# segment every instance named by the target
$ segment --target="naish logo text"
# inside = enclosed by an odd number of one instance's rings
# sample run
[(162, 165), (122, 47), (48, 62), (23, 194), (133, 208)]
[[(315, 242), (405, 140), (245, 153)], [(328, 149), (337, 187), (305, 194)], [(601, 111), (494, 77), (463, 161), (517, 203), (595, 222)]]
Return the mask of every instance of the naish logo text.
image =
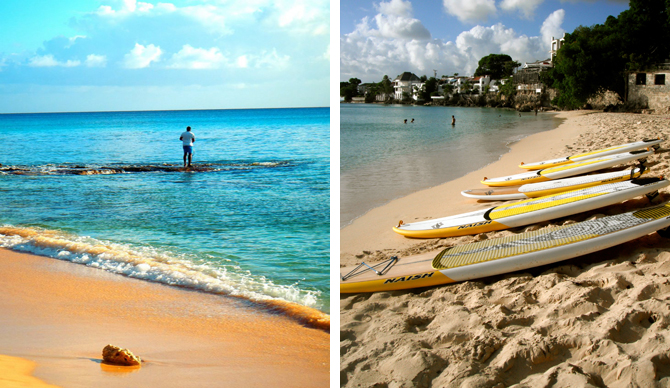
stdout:
[(459, 226), (458, 228), (459, 230), (462, 229), (480, 226), (486, 225), (491, 223), (492, 221), (488, 220), (490, 221), (484, 221), (476, 223), (468, 224)]
[(416, 275), (399, 277), (387, 279), (384, 283), (385, 284), (408, 281), (417, 280), (427, 278), (431, 278), (434, 273), (435, 272), (432, 272), (428, 273)]

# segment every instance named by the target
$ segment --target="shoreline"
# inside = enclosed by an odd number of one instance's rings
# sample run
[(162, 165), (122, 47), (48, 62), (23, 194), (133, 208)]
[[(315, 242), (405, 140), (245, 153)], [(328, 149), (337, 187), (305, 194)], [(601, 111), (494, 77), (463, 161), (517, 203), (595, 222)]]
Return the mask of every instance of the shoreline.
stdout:
[[(21, 358), (38, 363), (32, 375), (46, 383), (62, 387), (115, 387), (120, 384), (148, 387), (182, 387), (186, 381), (195, 386), (216, 387), (225, 382), (227, 386), (323, 386), (329, 382), (329, 334), (322, 330), (309, 328), (277, 312), (260, 310), (257, 305), (241, 300), (134, 279), (77, 264), (35, 255), (0, 249), (0, 310), (4, 312), (0, 318), (0, 354)], [(108, 343), (129, 349), (147, 361), (140, 369), (131, 369), (101, 364), (101, 350)]]
[[(538, 115), (526, 114), (513, 114), (502, 108), (462, 107), (436, 107), (441, 109), (433, 110), (429, 107), (392, 105), (388, 114), (373, 104), (368, 104), (361, 113), (353, 107), (347, 110), (342, 145), (349, 149), (341, 154), (341, 188), (340, 231), (374, 209), (417, 192), (437, 187), (494, 163), (511, 150), (511, 146), (528, 136), (553, 130), (563, 121), (553, 112)], [(376, 118), (380, 115), (384, 116), (383, 124), (374, 124), (368, 131), (361, 125), (371, 119), (361, 117), (364, 112)], [(390, 133), (371, 143), (367, 143), (371, 135), (387, 125)], [(402, 117), (418, 117), (418, 128), (401, 125)], [(447, 125), (453, 114), (460, 118), (461, 124), (454, 126)], [(358, 142), (375, 148), (367, 152)], [(419, 110), (413, 114), (404, 110)], [(389, 152), (381, 151), (389, 146)], [(386, 174), (389, 179), (381, 179)]]
[[(665, 329), (670, 322), (670, 241), (654, 233), (636, 240), (587, 255), (544, 266), (492, 277), (446, 285), (399, 291), (340, 295), (340, 373), (342, 386), (404, 385), (489, 387), (518, 386), (650, 386), (670, 383), (670, 336)], [(461, 237), (434, 239), (409, 239), (396, 234), (390, 229), (400, 220), (411, 222), (484, 209), (505, 203), (501, 201), (479, 201), (461, 196), (460, 191), (483, 186), (478, 182), (484, 177), (495, 177), (521, 172), (518, 163), (545, 160), (655, 137), (666, 139), (657, 153), (649, 158), (651, 176), (670, 175), (670, 131), (667, 127), (669, 116), (574, 111), (557, 114), (566, 120), (554, 130), (531, 135), (512, 145), (510, 152), (488, 166), (436, 187), (419, 191), (375, 209), (341, 230), (340, 268), (365, 262), (371, 264), (393, 256), (432, 255), (448, 247), (586, 219), (601, 214), (615, 214), (649, 206), (651, 202), (644, 196), (593, 211), (525, 227)], [(662, 190), (655, 202), (670, 201), (668, 190)]]
[[(418, 189), (408, 194), (395, 197), (380, 205), (368, 209), (362, 214), (356, 217), (345, 224), (340, 226), (340, 230), (341, 230), (349, 226), (357, 220), (377, 208), (382, 207), (394, 201), (405, 197), (414, 193), (432, 189), (441, 186), (461, 177), (458, 177), (447, 181), (427, 187)], [(506, 152), (498, 156), (497, 160), (493, 160), (487, 164), (472, 171), (468, 171), (465, 175), (475, 172), (497, 162), (506, 154), (511, 152), (511, 147), (528, 137), (540, 133), (530, 133), (517, 139), (511, 140), (504, 144), (506, 148)], [(548, 111), (543, 113), (555, 114), (560, 113), (556, 111)], [(543, 130), (541, 133), (549, 132), (557, 128), (547, 130)], [(510, 108), (492, 108), (495, 109), (512, 109)], [(470, 108), (468, 107), (458, 107), (461, 108)], [(564, 120), (557, 116), (558, 119)]]
[[(408, 222), (434, 218), (487, 208), (503, 202), (486, 202), (467, 198), (459, 194), (462, 190), (481, 187), (480, 179), (485, 176), (491, 177), (507, 175), (521, 170), (518, 166), (520, 161), (518, 155), (523, 155), (523, 161), (528, 162), (540, 161), (554, 156), (565, 156), (566, 151), (563, 145), (557, 145), (578, 134), (579, 128), (565, 129), (563, 122), (555, 129), (529, 135), (509, 145), (508, 152), (502, 155), (495, 161), (481, 168), (455, 179), (427, 189), (416, 191), (409, 195), (392, 200), (384, 205), (372, 209), (346, 226), (340, 229), (340, 267), (358, 264), (355, 259), (360, 259), (360, 255), (371, 256), (363, 252), (382, 252), (404, 250), (426, 241), (406, 239), (394, 233), (391, 228), (401, 220)], [(560, 112), (556, 117), (561, 120), (593, 113), (582, 111)]]

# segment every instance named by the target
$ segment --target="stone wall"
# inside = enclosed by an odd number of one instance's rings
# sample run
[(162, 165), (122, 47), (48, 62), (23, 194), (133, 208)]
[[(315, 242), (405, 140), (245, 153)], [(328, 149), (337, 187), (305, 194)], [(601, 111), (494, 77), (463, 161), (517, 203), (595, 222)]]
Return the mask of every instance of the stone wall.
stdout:
[[(628, 103), (637, 106), (642, 109), (646, 109), (651, 113), (661, 114), (662, 113), (670, 113), (670, 70), (661, 69), (652, 71), (635, 73), (628, 74)], [(645, 84), (641, 84), (643, 80)]]

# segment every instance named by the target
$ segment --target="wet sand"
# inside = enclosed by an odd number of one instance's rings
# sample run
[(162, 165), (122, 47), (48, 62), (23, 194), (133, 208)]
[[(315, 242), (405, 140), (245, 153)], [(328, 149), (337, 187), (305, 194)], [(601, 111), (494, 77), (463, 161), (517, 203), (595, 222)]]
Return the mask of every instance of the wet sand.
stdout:
[[(343, 386), (445, 387), (666, 386), (670, 385), (670, 308), (670, 241), (654, 233), (640, 239), (589, 255), (525, 271), (450, 285), (403, 291), (342, 295), (340, 301), (340, 378)], [(491, 207), (504, 203), (479, 201), (460, 196), (462, 190), (483, 187), (479, 182), (483, 177), (495, 177), (521, 172), (518, 163), (539, 161), (654, 137), (670, 138), (670, 117), (577, 111), (557, 114), (566, 120), (555, 130), (532, 135), (515, 144), (499, 161), (451, 182), (401, 198), (368, 213), (341, 230), (341, 267), (378, 262), (396, 254), (401, 258), (419, 254), (435, 254), (447, 247), (586, 219), (601, 214), (615, 214), (649, 206), (649, 200), (643, 196), (609, 207), (524, 228), (461, 237), (423, 240), (404, 238), (390, 230), (400, 219), (409, 222), (447, 216)], [(668, 141), (649, 159), (652, 176), (670, 174)], [(654, 203), (670, 200), (667, 190), (663, 190)]]
[[(287, 317), (264, 309), (247, 301), (166, 286), (125, 277), (85, 266), (43, 257), (0, 249), (0, 354), (16, 357), (37, 363), (31, 375), (45, 383), (61, 387), (107, 387), (130, 386), (153, 387), (268, 387), (323, 387), (329, 385), (329, 335), (326, 331), (306, 327)], [(101, 362), (101, 349), (108, 343), (129, 349), (146, 361), (140, 368), (110, 366)]]

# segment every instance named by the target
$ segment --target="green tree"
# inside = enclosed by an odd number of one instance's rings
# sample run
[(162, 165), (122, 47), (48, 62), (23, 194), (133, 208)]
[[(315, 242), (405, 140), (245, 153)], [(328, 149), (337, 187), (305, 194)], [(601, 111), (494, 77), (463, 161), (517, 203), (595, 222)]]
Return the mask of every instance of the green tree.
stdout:
[(471, 82), (468, 80), (466, 80), (463, 84), (461, 88), (461, 89), (464, 93), (468, 93), (472, 90), (473, 86)]
[(516, 91), (515, 87), (513, 83), (512, 77), (508, 77), (505, 81), (505, 84), (500, 86), (499, 89), (499, 93), (507, 97), (511, 97), (515, 95)]
[(560, 92), (554, 102), (563, 108), (576, 108), (582, 106), (588, 98), (603, 90), (612, 90), (625, 100), (627, 71), (642, 70), (656, 63), (665, 61), (670, 51), (670, 0), (630, 0), (629, 9), (620, 13), (617, 17), (609, 16), (604, 23), (589, 27), (579, 26), (570, 34), (566, 34), (565, 42), (554, 60), (554, 68), (542, 79)]
[(513, 60), (509, 55), (503, 54), (491, 54), (480, 59), (478, 65), (479, 65), (474, 74), (475, 77), (479, 76), (488, 75), (493, 79), (501, 79), (512, 75), (516, 67), (520, 66), (520, 63)]
[(445, 97), (449, 97), (449, 95), (453, 93), (454, 89), (454, 88), (453, 84), (449, 83), (446, 83), (442, 85), (443, 89), (443, 96)]
[(381, 91), (386, 94), (390, 96), (392, 95), (394, 90), (392, 82), (386, 74), (382, 79), (381, 84)]
[(347, 82), (340, 82), (340, 96), (343, 97), (345, 101), (350, 102), (352, 98), (358, 96), (358, 91), (357, 87), (361, 82), (361, 80), (356, 78), (352, 78)]
[(431, 100), (430, 95), (431, 97), (432, 93), (436, 91), (438, 86), (438, 81), (435, 77), (431, 77), (424, 81), (424, 85), (422, 89), (419, 94), (420, 98), (426, 101), (430, 101)]

